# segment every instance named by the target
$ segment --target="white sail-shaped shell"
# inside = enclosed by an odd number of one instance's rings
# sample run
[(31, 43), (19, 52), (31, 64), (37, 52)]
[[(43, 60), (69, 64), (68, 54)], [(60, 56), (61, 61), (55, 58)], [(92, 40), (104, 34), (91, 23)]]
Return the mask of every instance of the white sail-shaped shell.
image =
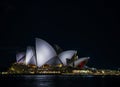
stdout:
[[(74, 62), (75, 67), (76, 67), (80, 64), (85, 61), (89, 61), (87, 60), (91, 57), (82, 57), (84, 58), (80, 58)], [(84, 65), (85, 65), (85, 64), (84, 63)]]
[(25, 53), (26, 52), (22, 52), (17, 54), (16, 55), (16, 59), (17, 63), (24, 63)]
[(37, 38), (36, 39), (36, 50), (37, 64), (38, 68), (39, 67), (46, 63), (46, 62), (57, 55), (55, 51), (51, 45), (45, 41), (41, 39)]
[(28, 64), (36, 64), (35, 53), (33, 47), (29, 47), (31, 46), (27, 47), (26, 55), (25, 62), (26, 66)]
[(58, 56), (64, 65), (67, 65), (67, 63), (66, 59), (70, 59), (74, 56), (73, 55), (77, 53), (77, 51), (73, 50), (67, 50), (69, 51), (65, 51), (59, 54)]

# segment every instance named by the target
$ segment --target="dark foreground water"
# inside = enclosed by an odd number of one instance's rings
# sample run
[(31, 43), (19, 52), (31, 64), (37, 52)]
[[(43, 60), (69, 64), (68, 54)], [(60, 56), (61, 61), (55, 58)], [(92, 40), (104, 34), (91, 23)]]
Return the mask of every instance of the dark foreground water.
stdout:
[(120, 76), (79, 76), (75, 75), (77, 76), (67, 75), (5, 75), (3, 76), (4, 75), (0, 76), (0, 87), (120, 87)]

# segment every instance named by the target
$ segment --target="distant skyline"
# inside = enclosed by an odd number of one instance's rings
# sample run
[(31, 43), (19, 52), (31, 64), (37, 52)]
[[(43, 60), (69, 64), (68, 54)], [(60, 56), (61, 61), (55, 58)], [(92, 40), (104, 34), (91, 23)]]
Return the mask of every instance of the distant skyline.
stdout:
[(120, 38), (119, 30), (120, 26), (119, 25), (119, 15), (118, 10), (119, 12), (119, 6), (117, 3), (109, 1), (109, 4), (108, 2), (103, 0), (99, 1), (81, 1), (77, 2), (73, 1), (66, 1), (68, 2), (63, 1), (59, 2), (60, 1), (42, 1), (36, 0), (26, 1), (22, 0), (18, 1), (13, 0), (9, 1), (5, 0), (0, 3), (1, 8), (0, 21), (1, 22), (0, 29), (1, 29), (0, 34), (0, 68), (6, 68), (12, 63), (16, 61), (15, 58), (17, 52), (22, 51), (26, 51), (26, 47), (30, 45), (34, 46), (36, 37), (41, 38), (47, 41), (51, 44), (56, 44), (60, 46), (63, 50), (73, 49), (78, 51), (78, 56), (81, 57), (87, 56), (91, 57), (87, 65), (91, 67), (102, 68), (111, 68), (115, 69), (120, 67), (119, 65), (120, 57), (119, 53), (120, 45), (119, 46), (120, 42), (119, 36)]

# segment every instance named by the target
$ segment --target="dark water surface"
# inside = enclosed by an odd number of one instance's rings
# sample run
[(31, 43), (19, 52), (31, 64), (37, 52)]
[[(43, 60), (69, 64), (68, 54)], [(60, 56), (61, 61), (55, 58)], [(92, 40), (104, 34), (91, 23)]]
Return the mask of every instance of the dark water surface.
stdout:
[(82, 86), (87, 87), (120, 87), (120, 76), (81, 76), (75, 75), (77, 76), (67, 75), (1, 75), (0, 78), (0, 87), (84, 87)]

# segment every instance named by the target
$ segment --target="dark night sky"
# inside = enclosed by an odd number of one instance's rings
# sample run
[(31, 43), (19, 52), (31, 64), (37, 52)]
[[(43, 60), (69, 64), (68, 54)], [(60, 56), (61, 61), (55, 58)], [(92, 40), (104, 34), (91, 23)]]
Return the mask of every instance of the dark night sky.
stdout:
[(0, 66), (1, 70), (4, 68), (8, 67), (11, 63), (15, 62), (15, 57), (17, 52), (25, 50), (28, 45), (34, 45), (34, 38), (37, 37), (41, 38), (47, 41), (51, 44), (57, 44), (62, 48), (65, 50), (72, 49), (74, 49), (78, 51), (78, 53), (79, 57), (90, 56), (91, 58), (88, 63), (88, 66), (92, 67), (117, 69), (120, 65), (119, 60), (120, 62), (120, 55), (119, 51), (120, 47), (119, 31), (120, 25), (119, 21), (120, 17), (119, 10), (119, 6), (118, 2), (99, 0), (101, 1), (95, 0), (80, 0), (79, 2), (74, 0), (65, 1), (61, 1), (41, 0), (27, 0), (29, 1), (23, 0), (2, 0), (4, 1), (0, 1)]

